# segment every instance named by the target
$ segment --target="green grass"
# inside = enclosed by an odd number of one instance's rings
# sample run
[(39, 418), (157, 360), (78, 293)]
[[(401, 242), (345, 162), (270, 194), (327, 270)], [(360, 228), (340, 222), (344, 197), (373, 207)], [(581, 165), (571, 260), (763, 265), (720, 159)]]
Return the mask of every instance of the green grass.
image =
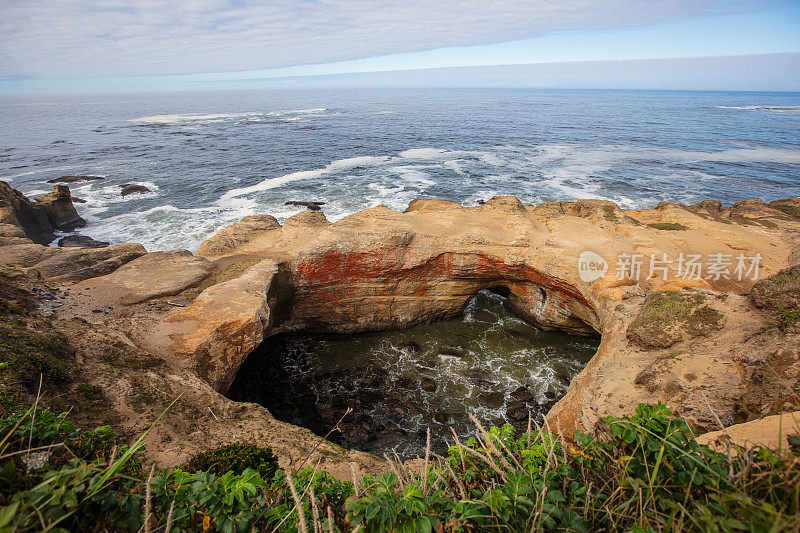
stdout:
[[(520, 434), (508, 425), (486, 431), (478, 424), (475, 437), (454, 444), (443, 458), (428, 453), (424, 463), (413, 467), (394, 461), (386, 462), (387, 475), (359, 477), (354, 469), (354, 483), (339, 481), (314, 467), (263, 474), (252, 468), (221, 473), (177, 468), (146, 470), (136, 461), (136, 447), (115, 454), (112, 435), (104, 427), (89, 433), (74, 429), (65, 417), (40, 410), (32, 421), (30, 412), (0, 419), (0, 437), (7, 435), (0, 448), (0, 529), (12, 531), (39, 531), (55, 525), (68, 531), (166, 531), (214, 531), (350, 531), (360, 527), (363, 532), (570, 531), (792, 531), (800, 527), (800, 459), (786, 450), (784, 455), (762, 448), (741, 449), (729, 456), (696, 443), (694, 430), (664, 406), (640, 404), (633, 416), (604, 418), (594, 436), (578, 432), (571, 443), (537, 427)], [(40, 465), (28, 471), (23, 460), (30, 439), (36, 448), (53, 451)], [(791, 436), (792, 453), (800, 452), (800, 438)]]

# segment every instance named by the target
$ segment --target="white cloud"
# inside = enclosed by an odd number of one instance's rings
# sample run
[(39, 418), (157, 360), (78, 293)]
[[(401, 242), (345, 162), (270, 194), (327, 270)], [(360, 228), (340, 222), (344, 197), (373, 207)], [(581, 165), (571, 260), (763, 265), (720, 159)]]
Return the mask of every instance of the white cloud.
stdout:
[(444, 47), (493, 43), (539, 36), (553, 31), (610, 29), (714, 13), (739, 11), (764, 5), (756, 0), (603, 0), (506, 0), (501, 2), (480, 0), (133, 0), (0, 0), (0, 76), (93, 77), (250, 70), (335, 61)]

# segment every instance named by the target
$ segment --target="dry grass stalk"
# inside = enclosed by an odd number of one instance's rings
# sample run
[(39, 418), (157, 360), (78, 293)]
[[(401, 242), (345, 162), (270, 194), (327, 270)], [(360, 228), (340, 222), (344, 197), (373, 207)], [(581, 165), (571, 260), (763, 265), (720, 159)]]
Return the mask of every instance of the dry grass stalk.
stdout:
[(295, 508), (298, 514), (298, 528), (301, 533), (308, 533), (306, 522), (301, 499), (299, 497), (291, 476), (291, 472), (285, 471), (287, 483), (289, 487), (291, 495), (295, 502)]
[(145, 504), (143, 521), (144, 533), (151, 533), (151, 524), (150, 526), (152, 504), (151, 499), (151, 485), (155, 469), (155, 464), (153, 464), (146, 482), (145, 491)]

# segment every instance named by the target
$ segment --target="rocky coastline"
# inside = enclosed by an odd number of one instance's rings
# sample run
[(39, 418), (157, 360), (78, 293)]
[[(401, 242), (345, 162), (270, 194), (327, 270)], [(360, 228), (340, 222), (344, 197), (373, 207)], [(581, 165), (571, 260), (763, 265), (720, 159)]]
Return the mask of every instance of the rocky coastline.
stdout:
[[(663, 402), (706, 432), (737, 426), (729, 434), (777, 440), (780, 414), (800, 411), (800, 197), (774, 201), (746, 200), (725, 208), (713, 199), (689, 206), (666, 202), (647, 210), (623, 210), (611, 202), (592, 200), (525, 206), (515, 197), (495, 197), (474, 208), (439, 200), (414, 200), (403, 213), (378, 205), (331, 224), (321, 211), (305, 210), (280, 223), (269, 215), (248, 216), (205, 241), (196, 254), (183, 250), (150, 253), (136, 243), (107, 246), (46, 247), (56, 234), (86, 225), (73, 206), (68, 187), (61, 185), (33, 202), (0, 181), (0, 297), (22, 310), (5, 312), (8, 335), (47, 330), (65, 351), (64, 380), (45, 383), (43, 401), (71, 401), (77, 415), (111, 422), (131, 436), (141, 434), (177, 398), (147, 437), (147, 457), (160, 465), (178, 465), (197, 452), (234, 441), (248, 441), (271, 447), (285, 465), (311, 454), (330, 473), (349, 479), (349, 463), (356, 462), (363, 472), (383, 472), (383, 459), (321, 441), (308, 430), (278, 421), (262, 406), (230, 401), (224, 395), (248, 355), (270, 336), (293, 331), (349, 333), (401, 328), (456, 316), (479, 290), (502, 289), (508, 292), (508, 309), (531, 324), (576, 335), (601, 336), (599, 350), (547, 415), (548, 426), (568, 437), (577, 429), (590, 431), (602, 416), (629, 414), (641, 402)], [(678, 276), (678, 257), (698, 256), (728, 260), (727, 270), (695, 277)], [(588, 251), (606, 263), (604, 272), (589, 280), (578, 267)], [(35, 385), (25, 380), (14, 385), (23, 399), (36, 395)], [(96, 388), (96, 397), (81, 401), (80, 386)], [(642, 261), (642, 276), (629, 269), (634, 255)], [(749, 259), (748, 270), (736, 273), (738, 257)]]

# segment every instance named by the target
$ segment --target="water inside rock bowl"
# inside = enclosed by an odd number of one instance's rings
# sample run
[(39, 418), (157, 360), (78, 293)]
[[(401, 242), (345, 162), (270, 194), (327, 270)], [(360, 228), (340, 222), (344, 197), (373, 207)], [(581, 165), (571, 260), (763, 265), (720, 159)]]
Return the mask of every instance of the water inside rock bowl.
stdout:
[(568, 385), (595, 353), (600, 340), (543, 331), (508, 313), (503, 306), (504, 297), (489, 291), (482, 291), (472, 299), (460, 318), (398, 330), (349, 335), (293, 333), (271, 336), (245, 361), (227, 395), (232, 399), (262, 404), (278, 419), (308, 428), (322, 437), (329, 432), (350, 406), (352, 410), (328, 439), (342, 446), (380, 454), (397, 454), (404, 459), (424, 454), (428, 427), (431, 431), (431, 450), (442, 453), (453, 442), (451, 426), (462, 439), (477, 432), (470, 415), (486, 426), (509, 423), (524, 431), (530, 417), (537, 422), (566, 391)]

